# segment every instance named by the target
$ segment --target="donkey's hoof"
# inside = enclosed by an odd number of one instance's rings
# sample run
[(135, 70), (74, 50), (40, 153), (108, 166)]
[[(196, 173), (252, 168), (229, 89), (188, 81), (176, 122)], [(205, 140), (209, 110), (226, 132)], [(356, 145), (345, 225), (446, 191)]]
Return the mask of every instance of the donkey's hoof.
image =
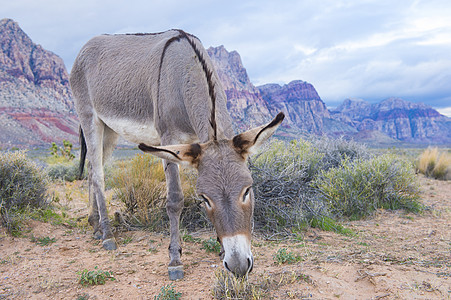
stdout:
[(183, 265), (178, 265), (180, 266), (170, 266), (168, 267), (168, 271), (169, 279), (172, 280), (176, 280), (183, 279), (184, 275)]
[(106, 250), (116, 250), (117, 248), (116, 242), (115, 242), (114, 238), (109, 238), (111, 239), (107, 239), (102, 242), (103, 248)]

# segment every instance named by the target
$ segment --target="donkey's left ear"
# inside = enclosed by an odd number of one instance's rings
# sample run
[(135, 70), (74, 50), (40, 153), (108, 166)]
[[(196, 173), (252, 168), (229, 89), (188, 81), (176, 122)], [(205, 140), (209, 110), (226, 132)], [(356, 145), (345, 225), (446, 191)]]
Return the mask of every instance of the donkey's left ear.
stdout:
[(144, 152), (150, 153), (156, 156), (169, 161), (179, 164), (189, 165), (197, 168), (198, 162), (202, 152), (202, 148), (200, 144), (185, 144), (153, 147), (146, 145), (142, 143), (137, 147)]
[(245, 158), (263, 144), (268, 138), (272, 136), (279, 126), (285, 117), (284, 113), (279, 112), (277, 116), (269, 123), (265, 125), (258, 127), (252, 129), (240, 134), (236, 135), (233, 139), (233, 145), (239, 154)]

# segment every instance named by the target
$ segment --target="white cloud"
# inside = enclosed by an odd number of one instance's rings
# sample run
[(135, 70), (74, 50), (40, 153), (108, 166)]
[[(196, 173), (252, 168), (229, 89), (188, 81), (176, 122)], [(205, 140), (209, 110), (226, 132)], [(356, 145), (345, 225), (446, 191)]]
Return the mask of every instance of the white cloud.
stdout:
[(444, 115), (451, 118), (451, 107), (446, 107), (444, 108), (437, 108), (436, 110), (443, 115)]

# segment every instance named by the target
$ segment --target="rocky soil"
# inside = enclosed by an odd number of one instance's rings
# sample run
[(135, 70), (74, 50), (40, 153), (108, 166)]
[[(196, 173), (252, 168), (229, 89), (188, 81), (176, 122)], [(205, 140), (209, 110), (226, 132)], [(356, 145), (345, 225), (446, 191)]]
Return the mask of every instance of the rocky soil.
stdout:
[[(248, 280), (256, 285), (267, 280), (272, 282), (264, 298), (285, 299), (451, 299), (451, 182), (431, 180), (421, 177), (422, 199), (428, 209), (420, 215), (380, 210), (372, 217), (365, 220), (345, 223), (358, 234), (353, 238), (312, 228), (304, 233), (302, 241), (282, 242), (263, 240), (257, 233), (253, 240), (253, 250), (255, 257), (255, 267)], [(162, 287), (170, 283), (167, 276), (168, 248), (169, 239), (166, 235), (143, 231), (117, 232), (118, 250), (106, 251), (102, 249), (99, 241), (92, 239), (88, 228), (81, 225), (75, 226), (65, 223), (59, 225), (30, 220), (28, 230), (19, 238), (11, 237), (2, 230), (0, 234), (0, 299), (154, 299)], [(185, 279), (173, 283), (174, 290), (182, 293), (182, 299), (212, 299), (212, 291), (215, 280), (215, 271), (222, 268), (218, 255), (201, 249), (201, 244), (194, 242), (184, 242)], [(87, 212), (87, 190), (85, 181), (55, 185), (54, 190), (60, 201), (60, 209), (83, 225)], [(111, 271), (116, 281), (107, 281), (104, 285), (86, 286), (79, 284), (80, 270), (95, 270), (95, 266), (104, 271)], [(284, 247), (299, 256), (300, 260), (293, 264), (276, 264), (273, 257), (277, 250)], [(192, 232), (192, 237), (205, 239), (216, 236), (213, 231)], [(37, 238), (46, 238), (55, 240), (47, 245), (38, 245)], [(120, 209), (120, 204), (110, 200), (110, 212)]]

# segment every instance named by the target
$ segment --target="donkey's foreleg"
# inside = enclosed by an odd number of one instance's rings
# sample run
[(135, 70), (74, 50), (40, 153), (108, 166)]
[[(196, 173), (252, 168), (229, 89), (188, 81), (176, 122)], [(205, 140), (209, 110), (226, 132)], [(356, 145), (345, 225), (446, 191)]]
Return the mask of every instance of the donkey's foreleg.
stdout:
[(184, 277), (183, 269), (183, 265), (181, 261), (181, 255), (182, 251), (179, 227), (181, 213), (183, 208), (184, 202), (180, 179), (179, 172), (179, 168), (177, 164), (164, 161), (163, 164), (165, 172), (167, 185), (167, 205), (166, 207), (170, 222), (170, 238), (169, 253), (170, 261), (168, 269), (169, 278), (172, 280), (180, 279)]

